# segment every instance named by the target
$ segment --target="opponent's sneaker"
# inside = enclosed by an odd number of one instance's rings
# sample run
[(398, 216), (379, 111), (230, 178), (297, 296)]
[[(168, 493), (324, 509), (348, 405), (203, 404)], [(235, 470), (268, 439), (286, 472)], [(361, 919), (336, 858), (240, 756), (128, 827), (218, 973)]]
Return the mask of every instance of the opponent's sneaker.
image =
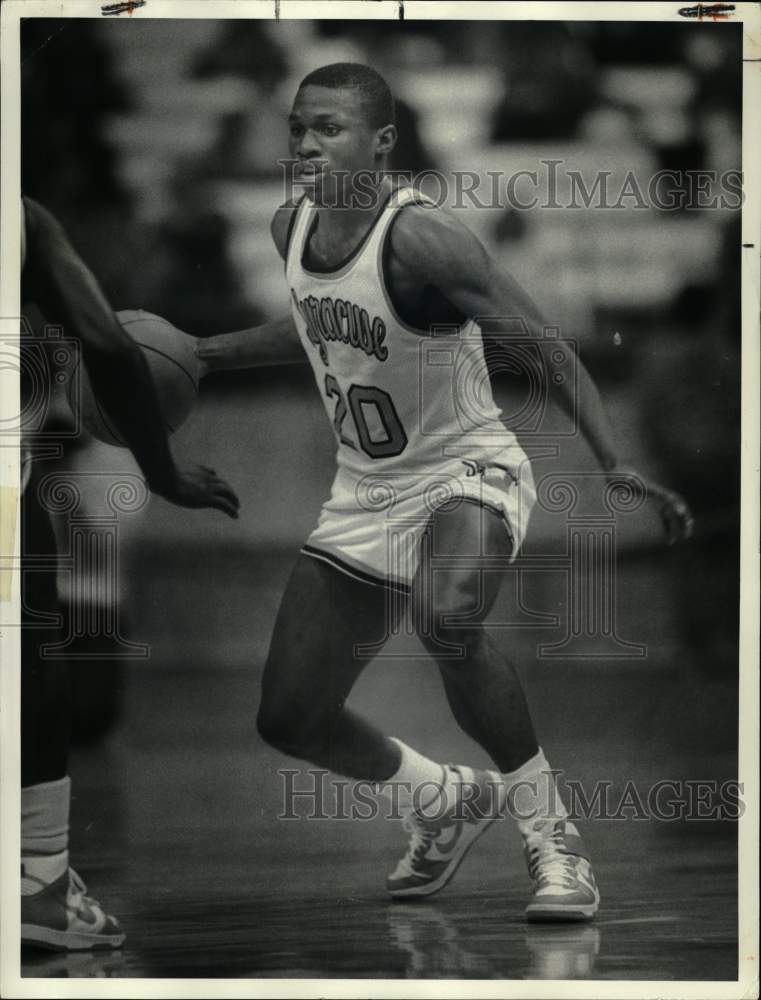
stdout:
[(526, 910), (528, 921), (581, 921), (591, 919), (597, 911), (600, 898), (587, 851), (575, 825), (567, 819), (556, 820), (540, 820), (534, 823), (533, 829), (525, 838), (525, 855), (530, 875), (535, 884), (533, 896)]
[(86, 887), (78, 874), (70, 867), (52, 882), (46, 883), (25, 871), (22, 861), (21, 934), (21, 945), (58, 951), (80, 951), (120, 948), (125, 940), (125, 935), (116, 919), (104, 911), (99, 903), (86, 895)]
[(464, 767), (447, 765), (445, 779), (451, 777), (457, 785), (456, 803), (440, 816), (432, 814), (432, 803), (427, 804), (423, 809), (410, 809), (403, 818), (403, 827), (411, 835), (407, 851), (387, 880), (388, 892), (395, 898), (428, 896), (443, 888), (452, 878), (468, 849), (475, 841), (504, 811), (506, 794), (501, 776), (495, 771), (479, 771)]

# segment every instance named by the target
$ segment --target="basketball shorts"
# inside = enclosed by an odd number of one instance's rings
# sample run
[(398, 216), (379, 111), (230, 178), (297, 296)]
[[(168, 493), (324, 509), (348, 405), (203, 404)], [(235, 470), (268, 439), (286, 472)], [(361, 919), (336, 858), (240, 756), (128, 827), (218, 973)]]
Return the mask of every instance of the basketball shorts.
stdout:
[(530, 461), (521, 452), (519, 461), (511, 453), (484, 460), (454, 459), (427, 473), (370, 473), (360, 478), (340, 466), (329, 499), (323, 506), (317, 526), (301, 549), (303, 553), (325, 562), (362, 581), (402, 591), (408, 591), (418, 567), (420, 540), (433, 514), (437, 509), (452, 510), (463, 503), (474, 503), (497, 514), (502, 520), (512, 542), (511, 561), (515, 558), (523, 542), (536, 497)]

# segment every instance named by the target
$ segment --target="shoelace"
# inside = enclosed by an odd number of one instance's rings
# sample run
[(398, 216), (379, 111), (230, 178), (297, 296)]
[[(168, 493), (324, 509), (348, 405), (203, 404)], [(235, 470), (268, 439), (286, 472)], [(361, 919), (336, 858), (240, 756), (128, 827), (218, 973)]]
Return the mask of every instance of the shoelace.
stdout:
[(69, 868), (69, 878), (70, 886), (76, 891), (74, 892), (84, 898), (86, 891), (87, 891), (86, 886), (81, 877), (73, 868)]
[(414, 813), (409, 813), (402, 818), (402, 826), (405, 831), (410, 834), (410, 840), (406, 854), (399, 862), (394, 877), (408, 877), (414, 874), (415, 863), (420, 857), (424, 856), (436, 835), (436, 830), (421, 823)]
[(83, 902), (92, 908), (100, 907), (97, 901), (86, 895), (87, 888), (81, 877), (73, 868), (69, 868), (69, 874), (70, 894), (67, 903), (70, 909), (76, 911)]
[[(394, 874), (395, 878), (408, 877), (415, 874), (415, 863), (426, 854), (432, 842), (439, 832), (433, 827), (426, 824), (413, 808), (402, 815), (402, 827), (410, 836), (407, 852), (398, 864)], [(443, 765), (442, 770), (443, 774), (441, 786), (436, 796), (426, 806), (430, 806), (442, 794), (447, 775), (447, 770), (458, 770), (451, 765)]]
[(540, 843), (529, 845), (529, 872), (540, 888), (550, 885), (558, 885), (566, 887), (569, 881), (573, 879), (574, 872), (573, 863), (570, 856), (561, 852), (560, 848), (562, 843), (562, 831), (554, 829), (550, 836), (542, 839)]

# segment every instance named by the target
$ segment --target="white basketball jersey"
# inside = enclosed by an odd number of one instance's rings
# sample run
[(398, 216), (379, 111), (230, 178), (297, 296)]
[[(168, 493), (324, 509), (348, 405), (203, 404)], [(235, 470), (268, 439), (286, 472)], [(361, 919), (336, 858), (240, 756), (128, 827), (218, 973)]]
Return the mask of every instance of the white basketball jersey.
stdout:
[(295, 212), (286, 260), (286, 275), (290, 290), (294, 322), (311, 363), (323, 401), (338, 440), (338, 468), (358, 479), (370, 471), (423, 474), (457, 458), (478, 463), (497, 455), (516, 469), (527, 460), (515, 437), (500, 421), (500, 412), (493, 399), (480, 329), (473, 321), (428, 335), (409, 326), (397, 315), (384, 282), (383, 265), (384, 244), (393, 215), (409, 202), (426, 200), (408, 186), (393, 191), (361, 244), (343, 265), (329, 272), (309, 271), (304, 265), (305, 250), (316, 219), (316, 205), (305, 195)]

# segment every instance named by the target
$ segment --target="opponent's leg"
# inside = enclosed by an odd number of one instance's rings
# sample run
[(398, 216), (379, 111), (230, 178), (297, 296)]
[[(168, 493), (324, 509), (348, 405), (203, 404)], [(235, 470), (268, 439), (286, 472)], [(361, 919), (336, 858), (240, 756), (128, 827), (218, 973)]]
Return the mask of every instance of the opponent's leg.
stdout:
[(537, 742), (524, 696), (515, 670), (486, 634), (483, 624), (498, 594), (499, 575), (483, 571), (478, 555), (510, 555), (510, 541), (499, 517), (476, 504), (462, 503), (457, 508), (435, 512), (429, 525), (411, 598), (422, 642), (440, 668), (450, 706), (460, 726), (490, 754), (500, 768), (509, 806), (523, 835), (529, 871), (535, 883), (535, 894), (527, 910), (528, 919), (587, 919), (597, 911), (599, 897), (586, 850), (560, 799), (551, 770)]
[[(69, 667), (65, 660), (45, 659), (39, 649), (46, 643), (54, 643), (59, 636), (49, 626), (43, 629), (34, 613), (57, 614), (60, 610), (57, 592), (56, 571), (52, 563), (56, 557), (56, 541), (49, 515), (40, 506), (30, 485), (21, 503), (22, 555), (24, 559), (22, 578), (21, 681), (21, 787), (60, 781), (67, 773), (71, 725), (71, 689)], [(44, 557), (47, 563), (44, 567), (33, 569), (33, 557)]]
[(104, 912), (97, 902), (85, 896), (85, 888), (79, 876), (69, 866), (68, 844), (71, 785), (67, 772), (71, 719), (71, 699), (69, 669), (65, 661), (46, 659), (41, 652), (41, 646), (58, 638), (52, 629), (39, 627), (34, 613), (57, 613), (59, 609), (55, 568), (50, 566), (32, 572), (30, 556), (43, 556), (52, 561), (56, 553), (56, 542), (49, 516), (36, 501), (33, 479), (22, 500), (21, 515), (23, 545), (21, 663), (21, 944), (63, 951), (120, 947), (125, 936), (116, 920)]

